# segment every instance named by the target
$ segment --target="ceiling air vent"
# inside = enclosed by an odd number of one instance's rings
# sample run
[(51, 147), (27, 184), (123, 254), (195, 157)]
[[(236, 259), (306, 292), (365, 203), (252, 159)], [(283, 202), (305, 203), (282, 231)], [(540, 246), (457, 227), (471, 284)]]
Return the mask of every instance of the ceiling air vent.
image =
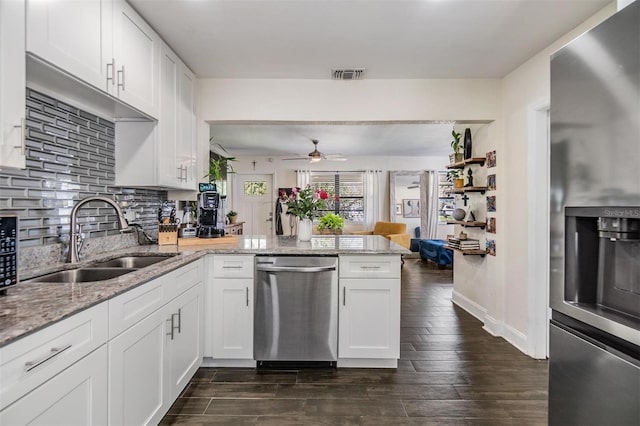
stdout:
[(353, 69), (332, 69), (332, 79), (339, 80), (358, 80), (363, 78), (365, 70), (364, 68), (357, 68)]

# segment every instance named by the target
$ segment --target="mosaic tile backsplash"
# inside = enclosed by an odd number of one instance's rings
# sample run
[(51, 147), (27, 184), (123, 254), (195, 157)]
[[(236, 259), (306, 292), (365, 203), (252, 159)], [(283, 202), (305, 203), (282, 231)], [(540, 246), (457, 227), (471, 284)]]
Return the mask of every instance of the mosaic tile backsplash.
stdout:
[[(114, 123), (33, 90), (27, 88), (26, 131), (26, 170), (0, 169), (0, 212), (4, 214), (17, 214), (20, 218), (20, 245), (25, 248), (67, 242), (69, 231), (69, 216), (75, 202), (89, 196), (100, 195), (114, 197), (128, 214), (131, 223), (138, 223), (151, 233), (157, 232), (157, 209), (167, 195), (165, 191), (115, 187), (115, 164)], [(118, 234), (115, 211), (104, 203), (91, 203), (80, 210), (79, 222), (86, 237), (92, 238)]]

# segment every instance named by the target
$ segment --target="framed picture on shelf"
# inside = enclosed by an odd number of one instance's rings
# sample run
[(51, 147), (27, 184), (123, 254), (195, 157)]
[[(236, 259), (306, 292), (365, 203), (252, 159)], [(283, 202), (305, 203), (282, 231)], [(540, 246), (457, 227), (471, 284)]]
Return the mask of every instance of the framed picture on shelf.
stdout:
[(402, 199), (403, 213), (403, 217), (408, 218), (416, 218), (420, 217), (420, 210), (419, 199)]
[(492, 174), (487, 176), (487, 190), (491, 191), (495, 191), (496, 189), (496, 175), (494, 174)]
[(487, 207), (487, 211), (490, 212), (496, 212), (496, 196), (488, 196), (486, 197)]
[(497, 167), (496, 166), (496, 150), (489, 152), (486, 155), (486, 162), (487, 168)]
[(492, 217), (488, 218), (487, 217), (486, 228), (486, 232), (491, 233), (496, 233), (496, 218)]

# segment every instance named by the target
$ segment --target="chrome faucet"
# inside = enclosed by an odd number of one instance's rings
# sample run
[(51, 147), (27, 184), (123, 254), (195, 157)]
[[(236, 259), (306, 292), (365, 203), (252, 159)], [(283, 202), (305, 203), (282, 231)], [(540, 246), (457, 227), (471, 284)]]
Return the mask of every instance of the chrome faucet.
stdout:
[(117, 214), (118, 228), (122, 231), (127, 230), (129, 227), (121, 209), (117, 202), (110, 198), (101, 196), (90, 196), (79, 201), (73, 208), (70, 215), (70, 240), (68, 262), (73, 263), (79, 262), (79, 253), (84, 239), (78, 228), (77, 215), (80, 208), (89, 202), (98, 201), (104, 202), (113, 207)]

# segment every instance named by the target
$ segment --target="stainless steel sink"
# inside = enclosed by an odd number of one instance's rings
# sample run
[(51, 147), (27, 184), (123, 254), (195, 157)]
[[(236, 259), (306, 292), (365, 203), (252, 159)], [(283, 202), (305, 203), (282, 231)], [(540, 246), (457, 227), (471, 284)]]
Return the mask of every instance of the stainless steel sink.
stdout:
[(48, 274), (28, 280), (27, 282), (69, 282), (73, 283), (99, 281), (107, 280), (113, 278), (135, 271), (135, 268), (105, 268), (93, 267), (91, 268), (82, 268), (78, 269), (61, 271)]
[(173, 256), (126, 256), (107, 261), (94, 264), (93, 267), (127, 268), (143, 268), (165, 260)]

